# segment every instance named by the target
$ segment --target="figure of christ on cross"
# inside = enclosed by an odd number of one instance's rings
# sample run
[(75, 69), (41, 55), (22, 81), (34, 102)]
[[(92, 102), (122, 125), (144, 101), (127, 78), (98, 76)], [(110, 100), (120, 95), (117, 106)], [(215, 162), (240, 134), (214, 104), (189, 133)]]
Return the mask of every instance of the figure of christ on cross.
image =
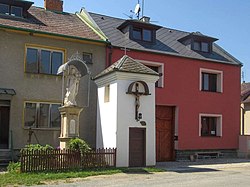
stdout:
[(136, 83), (135, 86), (135, 92), (132, 92), (133, 95), (135, 95), (135, 118), (137, 121), (141, 120), (139, 118), (138, 112), (139, 114), (140, 100), (140, 96), (144, 94), (143, 92), (139, 92), (139, 83)]

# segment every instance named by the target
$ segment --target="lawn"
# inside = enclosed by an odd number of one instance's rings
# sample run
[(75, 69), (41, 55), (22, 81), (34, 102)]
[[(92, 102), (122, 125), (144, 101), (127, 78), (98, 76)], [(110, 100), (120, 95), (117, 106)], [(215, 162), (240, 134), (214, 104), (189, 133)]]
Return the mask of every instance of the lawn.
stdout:
[(162, 172), (163, 170), (157, 168), (151, 167), (147, 167), (149, 168), (118, 168), (98, 169), (86, 170), (78, 171), (58, 172), (52, 172), (44, 173), (46, 172), (38, 173), (21, 173), (13, 172), (2, 174), (0, 174), (0, 186), (15, 185), (34, 185), (45, 184), (45, 182), (59, 180), (65, 180), (72, 178), (84, 178), (89, 176), (104, 175), (109, 175), (119, 173), (145, 173)]

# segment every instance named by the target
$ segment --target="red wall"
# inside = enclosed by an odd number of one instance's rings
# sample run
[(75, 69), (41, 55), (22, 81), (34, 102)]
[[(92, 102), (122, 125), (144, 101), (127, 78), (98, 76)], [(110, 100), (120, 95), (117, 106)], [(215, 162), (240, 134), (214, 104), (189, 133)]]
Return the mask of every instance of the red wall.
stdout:
[[(238, 137), (240, 133), (240, 72), (241, 74), (240, 66), (229, 65), (185, 58), (156, 54), (134, 51), (128, 51), (127, 55), (135, 59), (164, 63), (164, 88), (156, 88), (156, 105), (165, 105), (176, 106), (178, 109), (178, 150), (205, 149), (238, 149)], [(203, 92), (199, 90), (200, 68), (205, 68), (223, 71), (223, 93), (219, 93)], [(222, 137), (199, 137), (199, 113), (218, 114), (222, 114)], [(124, 51), (119, 49), (113, 48), (112, 57), (112, 63), (120, 59), (124, 55)]]

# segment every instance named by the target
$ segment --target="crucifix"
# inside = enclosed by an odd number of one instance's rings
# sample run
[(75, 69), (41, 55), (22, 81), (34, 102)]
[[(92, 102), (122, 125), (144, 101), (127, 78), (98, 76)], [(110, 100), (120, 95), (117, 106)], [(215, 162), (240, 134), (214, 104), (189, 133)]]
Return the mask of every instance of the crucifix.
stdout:
[[(149, 91), (148, 87), (146, 83), (142, 81), (139, 81), (131, 83), (128, 89), (128, 90), (127, 94), (131, 94), (135, 96), (135, 119), (139, 122), (142, 117), (140, 113), (139, 115), (140, 100), (140, 96), (145, 95), (150, 95), (149, 92)], [(144, 90), (144, 92), (140, 92), (139, 89), (139, 84), (141, 84), (143, 86)], [(135, 91), (132, 90), (135, 85)]]
[(135, 95), (135, 118), (138, 122), (140, 120), (139, 117), (138, 113), (140, 105), (140, 96), (144, 94), (141, 92), (139, 92), (139, 85), (137, 82), (135, 85), (135, 92), (132, 92), (133, 95)]

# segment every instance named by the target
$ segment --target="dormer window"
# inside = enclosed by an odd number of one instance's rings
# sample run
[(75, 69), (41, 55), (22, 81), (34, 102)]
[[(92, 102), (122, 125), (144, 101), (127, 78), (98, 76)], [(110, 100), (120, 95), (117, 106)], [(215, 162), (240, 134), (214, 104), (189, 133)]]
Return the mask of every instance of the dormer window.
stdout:
[(4, 4), (0, 4), (0, 14), (10, 15), (20, 17), (22, 17), (22, 13), (23, 11), (22, 7), (8, 5)]
[(22, 17), (22, 13), (23, 9), (20, 7), (15, 6), (11, 6), (11, 15), (13, 15), (18, 17)]
[(117, 27), (121, 32), (125, 34), (128, 33), (130, 39), (135, 41), (138, 42), (146, 42), (149, 44), (154, 44), (156, 40), (156, 31), (162, 27), (149, 23), (149, 18), (146, 19), (136, 20), (127, 20)]
[(133, 35), (133, 39), (138, 40), (149, 42), (152, 42), (152, 30), (140, 28), (135, 28), (137, 27), (133, 28), (132, 35)]
[(5, 14), (9, 15), (9, 5), (4, 4), (0, 4), (0, 12), (1, 14)]
[(208, 36), (202, 34), (198, 32), (193, 32), (195, 33), (191, 33), (182, 38), (181, 37), (178, 41), (180, 42), (192, 50), (199, 52), (207, 53), (211, 53), (212, 51), (213, 42), (217, 41), (218, 39)]
[(210, 43), (206, 42), (204, 42), (194, 41), (193, 44), (193, 50), (204, 52), (208, 52), (206, 53), (210, 52), (209, 48), (210, 50)]

